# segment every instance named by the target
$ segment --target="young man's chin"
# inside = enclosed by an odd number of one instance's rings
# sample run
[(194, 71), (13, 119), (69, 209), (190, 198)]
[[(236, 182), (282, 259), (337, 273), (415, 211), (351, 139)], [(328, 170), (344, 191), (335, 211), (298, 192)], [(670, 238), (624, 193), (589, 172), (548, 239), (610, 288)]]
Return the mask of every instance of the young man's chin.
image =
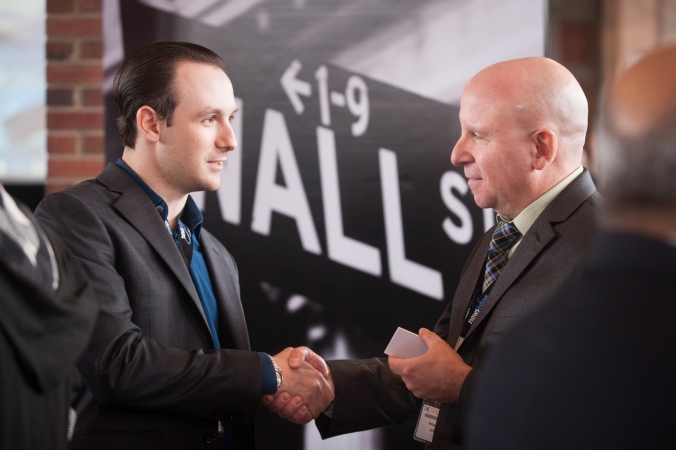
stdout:
[(197, 192), (208, 191), (206, 192), (216, 191), (220, 185), (220, 177), (218, 180), (208, 181), (203, 180), (194, 184), (195, 185), (191, 186), (189, 192)]
[(210, 183), (204, 186), (201, 190), (210, 192), (215, 191), (219, 188), (220, 184), (220, 177), (217, 182)]

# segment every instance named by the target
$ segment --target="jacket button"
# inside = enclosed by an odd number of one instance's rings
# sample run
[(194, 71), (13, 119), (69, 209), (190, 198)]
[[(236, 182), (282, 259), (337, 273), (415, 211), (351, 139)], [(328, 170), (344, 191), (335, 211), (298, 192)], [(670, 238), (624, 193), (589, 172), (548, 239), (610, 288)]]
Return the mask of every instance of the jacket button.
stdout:
[(205, 438), (206, 443), (208, 444), (212, 444), (216, 441), (217, 437), (215, 433), (208, 433)]

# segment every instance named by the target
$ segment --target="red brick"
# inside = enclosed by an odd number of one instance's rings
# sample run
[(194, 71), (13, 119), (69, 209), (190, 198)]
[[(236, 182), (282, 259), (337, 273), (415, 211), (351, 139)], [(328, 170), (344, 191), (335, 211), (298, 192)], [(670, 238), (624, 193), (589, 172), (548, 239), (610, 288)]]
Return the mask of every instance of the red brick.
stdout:
[(103, 79), (103, 71), (100, 63), (95, 64), (49, 64), (47, 68), (47, 79), (48, 83), (74, 83), (85, 82), (100, 83)]
[(73, 105), (73, 89), (66, 89), (68, 88), (61, 89), (51, 88), (47, 90), (47, 105), (52, 106), (69, 106)]
[(103, 54), (102, 42), (99, 39), (94, 41), (85, 41), (81, 43), (81, 47), (80, 56), (81, 59), (101, 59)]
[(104, 169), (104, 162), (103, 158), (99, 158), (95, 159), (50, 159), (48, 163), (48, 178), (65, 177), (85, 177), (92, 178), (99, 174)]
[(561, 23), (562, 62), (564, 65), (569, 64), (596, 64), (598, 59), (597, 56), (600, 44), (597, 23), (565, 21)]
[(80, 0), (80, 12), (102, 12), (102, 0)]
[(83, 139), (83, 153), (92, 154), (103, 154), (105, 150), (105, 142), (103, 137), (99, 136), (85, 136)]
[(101, 89), (86, 89), (82, 91), (83, 100), (83, 104), (87, 106), (99, 106), (103, 105), (103, 93)]
[(47, 142), (48, 154), (61, 154), (76, 153), (76, 136), (72, 135), (66, 136), (48, 136)]
[(102, 129), (104, 121), (103, 118), (103, 113), (95, 112), (81, 112), (49, 111), (47, 115), (47, 126), (49, 130), (66, 129)]
[(47, 0), (47, 5), (46, 5), (48, 13), (66, 13), (74, 11), (75, 1), (73, 0)]
[(73, 55), (73, 51), (74, 47), (72, 42), (60, 42), (48, 41), (46, 47), (46, 53), (47, 59), (51, 61), (58, 60), (65, 60), (69, 59)]
[(95, 36), (100, 37), (102, 33), (102, 20), (100, 17), (94, 18), (56, 18), (48, 17), (47, 22), (47, 36)]

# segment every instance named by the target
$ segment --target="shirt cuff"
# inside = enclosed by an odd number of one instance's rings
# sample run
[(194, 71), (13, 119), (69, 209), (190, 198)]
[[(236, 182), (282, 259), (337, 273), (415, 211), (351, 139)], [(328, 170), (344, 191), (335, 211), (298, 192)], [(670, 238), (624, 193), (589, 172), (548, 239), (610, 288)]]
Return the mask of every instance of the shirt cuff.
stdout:
[(331, 403), (323, 412), (323, 414), (332, 419), (334, 407), (334, 403), (332, 401)]
[(258, 352), (261, 361), (262, 369), (262, 394), (273, 394), (277, 392), (277, 376), (272, 363), (271, 357), (266, 353), (262, 352)]

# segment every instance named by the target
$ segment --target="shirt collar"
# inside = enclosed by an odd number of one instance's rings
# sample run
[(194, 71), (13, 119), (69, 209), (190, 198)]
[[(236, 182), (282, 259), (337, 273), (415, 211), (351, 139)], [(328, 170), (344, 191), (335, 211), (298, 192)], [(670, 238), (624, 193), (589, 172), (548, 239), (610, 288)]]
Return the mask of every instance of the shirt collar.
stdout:
[(539, 216), (550, 203), (573, 181), (583, 172), (583, 167), (581, 166), (574, 171), (545, 193), (532, 203), (514, 218), (513, 220), (499, 214), (497, 216), (499, 221), (511, 221), (523, 236), (524, 236)]
[[(149, 197), (155, 206), (163, 221), (166, 221), (168, 216), (168, 207), (165, 201), (145, 182), (141, 178), (137, 173), (120, 158), (119, 158), (116, 164), (127, 172)], [(180, 216), (181, 222), (199, 239), (203, 220), (203, 216), (201, 212), (190, 195), (189, 195), (183, 211)]]

